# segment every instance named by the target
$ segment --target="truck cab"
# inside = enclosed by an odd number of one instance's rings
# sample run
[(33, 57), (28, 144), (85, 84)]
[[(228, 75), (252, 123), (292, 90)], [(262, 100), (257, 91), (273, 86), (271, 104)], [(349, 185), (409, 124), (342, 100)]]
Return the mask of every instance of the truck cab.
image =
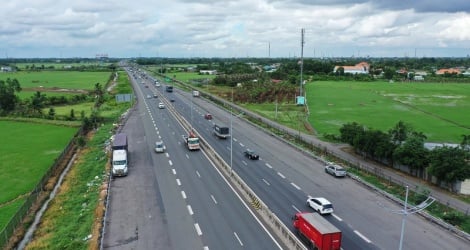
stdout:
[(128, 164), (127, 151), (123, 149), (118, 149), (120, 150), (113, 150), (112, 167), (112, 176), (127, 176), (128, 174)]

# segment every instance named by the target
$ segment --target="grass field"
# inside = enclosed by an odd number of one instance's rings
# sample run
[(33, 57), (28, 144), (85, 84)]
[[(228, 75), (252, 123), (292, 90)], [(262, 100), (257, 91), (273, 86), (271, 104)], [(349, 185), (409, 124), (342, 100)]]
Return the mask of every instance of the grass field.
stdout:
[[(67, 98), (70, 98), (75, 95), (79, 95), (80, 94), (69, 93), (53, 92), (49, 92), (45, 91), (45, 92), (40, 91), (42, 95), (43, 94), (47, 96), (45, 97), (50, 97), (55, 96), (60, 97), (58, 96), (63, 96)], [(34, 95), (36, 94), (36, 91), (22, 91), (16, 94), (21, 100), (29, 99)]]
[[(0, 177), (1, 188), (0, 197), (0, 212), (2, 219), (9, 218), (16, 212), (17, 207), (9, 203), (22, 195), (29, 193), (42, 177), (47, 169), (53, 164), (55, 158), (57, 158), (76, 132), (78, 128), (64, 127), (51, 125), (8, 121), (0, 121), (0, 138), (2, 138), (2, 143), (0, 143)], [(3, 228), (4, 224), (0, 224), (0, 228)], [(17, 205), (21, 205), (17, 202), (13, 203)]]
[(74, 89), (93, 90), (96, 83), (100, 83), (102, 86), (106, 84), (110, 76), (111, 72), (90, 72), (68, 71), (44, 71), (40, 72), (6, 72), (0, 74), (0, 80), (5, 80), (8, 78), (18, 80), (22, 88), (40, 88), (41, 86), (45, 88), (55, 88)]
[(59, 63), (61, 62), (55, 63), (46, 62), (44, 63), (40, 62), (36, 62), (34, 63), (17, 63), (14, 65), (20, 69), (25, 70), (26, 70), (28, 66), (30, 69), (33, 65), (37, 68), (41, 68), (43, 65), (45, 69), (46, 68), (52, 67), (55, 69), (65, 69), (71, 66), (74, 67), (79, 67), (86, 66), (84, 67), (93, 66), (107, 66), (111, 64), (112, 63), (102, 63), (98, 62), (74, 63)]
[(439, 142), (451, 142), (458, 143), (462, 140), (461, 136), (470, 134), (470, 117), (467, 112), (470, 108), (470, 85), (464, 84), (383, 83), (334, 82), (315, 82), (306, 84), (307, 99), (310, 112), (309, 121), (320, 134), (339, 134), (339, 128), (344, 124), (350, 122), (357, 122), (372, 128), (387, 131), (393, 127), (399, 120), (411, 124), (416, 131), (422, 132), (428, 137), (428, 141)]

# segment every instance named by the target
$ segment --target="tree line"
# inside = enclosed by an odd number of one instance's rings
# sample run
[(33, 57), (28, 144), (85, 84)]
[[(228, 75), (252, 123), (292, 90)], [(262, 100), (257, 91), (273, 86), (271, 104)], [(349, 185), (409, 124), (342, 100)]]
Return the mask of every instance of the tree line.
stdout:
[(379, 130), (368, 128), (355, 122), (344, 124), (340, 129), (340, 133), (339, 140), (352, 146), (356, 152), (366, 158), (372, 159), (390, 166), (405, 166), (409, 168), (411, 175), (421, 177), (423, 176), (424, 171), (438, 179), (438, 183), (444, 181), (453, 192), (453, 184), (457, 181), (463, 181), (470, 178), (470, 135), (463, 135), (463, 141), (457, 146), (443, 145), (428, 149), (423, 145), (427, 137), (421, 132), (416, 131), (409, 125), (400, 120), (393, 128), (386, 132)]

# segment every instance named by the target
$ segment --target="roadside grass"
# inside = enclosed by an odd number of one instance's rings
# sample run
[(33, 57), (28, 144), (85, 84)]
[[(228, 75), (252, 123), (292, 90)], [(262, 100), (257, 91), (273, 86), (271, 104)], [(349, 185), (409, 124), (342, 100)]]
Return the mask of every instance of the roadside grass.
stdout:
[(8, 78), (18, 80), (22, 88), (41, 88), (41, 86), (45, 88), (55, 88), (74, 89), (93, 90), (96, 83), (101, 83), (103, 86), (108, 80), (111, 72), (92, 72), (84, 71), (86, 72), (74, 71), (51, 71), (29, 72), (19, 71), (21, 72), (7, 72), (0, 74), (0, 80), (5, 80)]
[(428, 137), (428, 141), (460, 143), (463, 135), (470, 134), (470, 116), (465, 115), (470, 109), (470, 84), (453, 84), (449, 83), (443, 84), (390, 83), (380, 82), (369, 83), (351, 82), (330, 82), (329, 81), (308, 83), (306, 87), (307, 97), (310, 113), (308, 120), (320, 135), (333, 134), (339, 135), (339, 128), (345, 123), (356, 122), (374, 129), (379, 129), (385, 132), (389, 130), (400, 120), (412, 125), (414, 130), (422, 132)]
[[(49, 167), (53, 164), (54, 160), (58, 157), (78, 129), (73, 127), (58, 126), (47, 124), (42, 124), (0, 120), (0, 137), (3, 143), (0, 143), (0, 174), (0, 189), (8, 192), (0, 192), (0, 210), (4, 205), (22, 195), (27, 194), (35, 187)], [(2, 211), (2, 216), (11, 217), (15, 212), (13, 207), (7, 210), (14, 213), (7, 214)], [(3, 223), (0, 228), (5, 226)], [(13, 202), (19, 206), (20, 204)]]

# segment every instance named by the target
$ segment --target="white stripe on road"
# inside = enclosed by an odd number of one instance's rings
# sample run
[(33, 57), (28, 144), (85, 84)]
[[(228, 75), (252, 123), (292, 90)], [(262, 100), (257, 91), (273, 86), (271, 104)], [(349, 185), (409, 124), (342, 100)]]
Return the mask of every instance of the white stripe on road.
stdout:
[(334, 214), (332, 214), (333, 217), (339, 221), (342, 221), (342, 219), (338, 216)]
[(199, 178), (201, 177), (200, 173), (196, 170), (196, 173)]
[(301, 190), (301, 188), (294, 183), (291, 183), (292, 186), (299, 190)]
[(371, 241), (366, 237), (356, 230), (354, 230), (354, 234), (355, 233), (364, 240), (368, 243), (371, 243)]
[(263, 179), (262, 178), (263, 182), (265, 182), (269, 187), (270, 184), (267, 180)]
[(240, 143), (240, 146), (242, 147), (246, 146), (244, 144)]
[(172, 166), (173, 164), (171, 160), (169, 160), (169, 165)]
[(298, 212), (300, 212), (300, 210), (296, 207), (293, 205), (292, 206), (294, 209), (295, 210)]
[(277, 173), (281, 178), (285, 179), (286, 178), (282, 173), (278, 172)]
[(214, 196), (212, 194), (211, 197), (214, 203), (217, 204), (217, 202)]
[(202, 232), (198, 224), (199, 223), (195, 223), (194, 225), (197, 233), (200, 237), (202, 234)]
[(243, 244), (236, 232), (234, 232), (235, 237), (236, 237), (239, 242), (242, 247), (243, 245)]
[(185, 192), (183, 191), (181, 191), (181, 194), (184, 200), (185, 199), (187, 198)]
[(174, 169), (172, 169), (172, 172), (175, 176), (176, 174), (176, 170)]
[(264, 164), (269, 168), (272, 169), (273, 167), (268, 163)]
[(190, 215), (193, 215), (194, 214), (190, 205), (187, 205), (187, 208)]
[(181, 186), (181, 183), (179, 179), (176, 179), (177, 185), (180, 186)]

